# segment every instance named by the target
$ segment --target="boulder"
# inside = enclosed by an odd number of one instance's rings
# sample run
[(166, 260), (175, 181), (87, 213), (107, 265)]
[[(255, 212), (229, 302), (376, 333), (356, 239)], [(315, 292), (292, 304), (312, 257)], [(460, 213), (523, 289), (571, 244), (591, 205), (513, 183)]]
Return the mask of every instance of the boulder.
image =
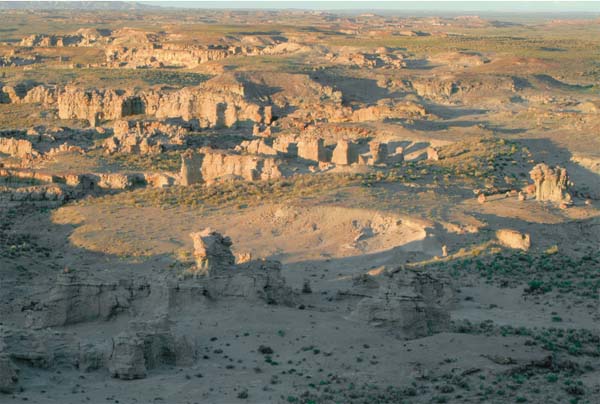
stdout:
[(436, 161), (440, 160), (439, 159), (439, 155), (438, 151), (434, 148), (433, 147), (429, 147), (426, 149), (427, 155), (427, 160)]
[(516, 249), (520, 249), (524, 251), (528, 251), (531, 245), (530, 235), (522, 233), (518, 231), (510, 229), (501, 229), (496, 232), (496, 236), (499, 242), (504, 246), (510, 248)]

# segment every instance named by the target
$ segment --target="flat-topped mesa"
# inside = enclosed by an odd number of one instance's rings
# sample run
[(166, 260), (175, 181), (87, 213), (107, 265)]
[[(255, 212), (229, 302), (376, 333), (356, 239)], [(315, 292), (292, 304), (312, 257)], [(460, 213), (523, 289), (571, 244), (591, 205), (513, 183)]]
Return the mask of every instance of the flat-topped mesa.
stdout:
[(535, 184), (535, 196), (538, 201), (549, 201), (559, 203), (571, 203), (571, 196), (568, 191), (569, 181), (567, 170), (558, 166), (553, 169), (544, 163), (540, 163), (533, 168), (530, 172), (530, 176)]

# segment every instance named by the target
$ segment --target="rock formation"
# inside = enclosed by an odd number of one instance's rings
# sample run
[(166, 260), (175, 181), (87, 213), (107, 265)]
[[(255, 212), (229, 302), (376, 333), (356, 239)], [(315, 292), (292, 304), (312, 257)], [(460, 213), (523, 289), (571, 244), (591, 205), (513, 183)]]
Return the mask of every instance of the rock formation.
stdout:
[(128, 309), (132, 300), (140, 295), (139, 290), (133, 287), (133, 282), (121, 281), (109, 283), (80, 276), (77, 272), (70, 271), (59, 275), (55, 285), (51, 290), (47, 299), (36, 306), (30, 307), (27, 311), (27, 324), (33, 328), (42, 328), (67, 325), (98, 320), (107, 320)]
[(202, 176), (201, 169), (202, 165), (203, 155), (196, 153), (191, 150), (189, 150), (181, 154), (180, 185), (187, 186), (202, 182)]
[(501, 229), (496, 232), (496, 236), (499, 242), (506, 247), (516, 249), (520, 249), (524, 251), (528, 251), (531, 245), (530, 235), (521, 233), (518, 231), (510, 229)]
[(195, 273), (201, 273), (209, 276), (214, 275), (220, 270), (224, 270), (228, 269), (235, 264), (235, 258), (230, 249), (232, 242), (229, 237), (225, 237), (209, 228), (207, 228), (200, 232), (191, 233), (190, 236), (192, 239), (194, 247), (194, 255), (196, 262), (196, 268)]
[(384, 163), (388, 156), (388, 152), (387, 145), (376, 140), (369, 143), (369, 148), (372, 160), (371, 164), (377, 164)]
[(339, 140), (333, 152), (331, 162), (338, 165), (349, 165), (356, 162), (357, 157), (354, 151), (351, 143), (345, 140)]
[(530, 172), (530, 176), (535, 184), (535, 196), (538, 201), (549, 201), (559, 203), (569, 203), (571, 200), (571, 196), (568, 191), (569, 179), (566, 169), (560, 167), (550, 168), (547, 164), (541, 163), (533, 168)]
[(104, 145), (106, 152), (110, 154), (117, 152), (127, 153), (154, 154), (162, 152), (166, 148), (180, 146), (185, 143), (185, 137), (192, 129), (192, 125), (179, 125), (155, 121), (139, 121), (117, 120), (114, 125), (114, 136), (105, 140)]
[(235, 149), (249, 154), (278, 155), (278, 152), (272, 145), (268, 144), (268, 139), (260, 138), (247, 141), (244, 141), (240, 144)]
[(4, 153), (14, 157), (21, 158), (30, 158), (38, 156), (39, 152), (34, 149), (31, 141), (23, 139), (10, 138), (6, 138), (2, 137), (0, 140), (0, 153)]
[(264, 157), (257, 155), (246, 155), (238, 154), (222, 150), (216, 150), (208, 148), (202, 148), (197, 153), (189, 152), (182, 155), (182, 163), (180, 173), (182, 185), (190, 185), (195, 183), (204, 182), (209, 184), (219, 180), (228, 179), (242, 179), (247, 181), (268, 180), (280, 178), (284, 175), (280, 169), (281, 163), (272, 157)]
[(113, 347), (109, 362), (109, 371), (112, 377), (128, 380), (145, 378), (147, 373), (144, 356), (144, 340), (134, 335), (123, 333), (116, 336), (113, 340)]
[(427, 160), (436, 161), (440, 160), (439, 159), (439, 153), (436, 149), (432, 147), (428, 147), (426, 150), (427, 156)]
[(354, 318), (365, 321), (374, 326), (389, 328), (393, 333), (402, 338), (417, 338), (448, 330), (450, 325), (450, 316), (449, 309), (454, 297), (454, 292), (448, 281), (423, 271), (399, 268), (381, 276), (385, 279), (379, 279), (379, 288), (375, 290), (371, 288), (364, 293), (370, 295), (359, 302), (353, 314)]
[(308, 139), (299, 141), (297, 145), (298, 149), (298, 157), (308, 160), (318, 162), (327, 162), (327, 157), (326, 150), (324, 144), (324, 140), (319, 138), (317, 139)]
[(171, 326), (171, 322), (165, 317), (145, 321), (134, 321), (130, 323), (130, 330), (121, 333), (112, 339), (111, 350), (107, 365), (111, 376), (119, 379), (128, 380), (145, 378), (148, 371), (163, 366), (189, 366), (193, 364), (197, 355), (195, 344), (189, 341), (186, 337), (176, 335)]
[(16, 390), (19, 378), (18, 377), (18, 369), (8, 355), (4, 354), (0, 354), (0, 393), (8, 394), (12, 393)]
[(236, 264), (234, 255), (231, 251), (232, 241), (228, 238), (208, 228), (200, 232), (190, 234), (194, 244), (194, 255), (196, 262), (196, 267), (190, 272), (194, 274), (201, 274), (208, 294), (211, 298), (228, 297), (234, 297), (252, 300), (260, 300), (274, 304), (293, 304), (295, 300), (295, 293), (287, 286), (281, 274), (281, 263), (277, 261), (261, 260), (247, 261)]

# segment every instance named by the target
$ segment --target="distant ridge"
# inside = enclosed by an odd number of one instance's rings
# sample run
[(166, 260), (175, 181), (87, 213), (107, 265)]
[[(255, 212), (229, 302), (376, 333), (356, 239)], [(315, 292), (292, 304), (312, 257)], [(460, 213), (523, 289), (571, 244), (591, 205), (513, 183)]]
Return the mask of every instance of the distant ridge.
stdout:
[(161, 8), (157, 5), (144, 4), (132, 1), (0, 1), (0, 10), (7, 10), (11, 9), (18, 10), (147, 10)]

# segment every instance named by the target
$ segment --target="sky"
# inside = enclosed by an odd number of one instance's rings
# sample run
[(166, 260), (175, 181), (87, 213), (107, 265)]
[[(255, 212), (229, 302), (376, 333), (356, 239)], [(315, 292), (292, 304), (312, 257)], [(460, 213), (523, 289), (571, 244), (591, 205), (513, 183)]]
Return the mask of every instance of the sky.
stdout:
[(147, 1), (138, 2), (169, 7), (197, 8), (256, 9), (298, 9), (321, 10), (378, 10), (414, 11), (445, 12), (491, 12), (514, 13), (530, 12), (543, 13), (589, 13), (600, 14), (600, 1), (491, 1), (487, 0), (471, 1), (390, 1), (383, 0), (375, 1), (334, 0), (322, 1), (308, 1), (286, 0), (275, 1), (261, 0), (240, 0), (230, 1), (226, 0), (206, 1)]

